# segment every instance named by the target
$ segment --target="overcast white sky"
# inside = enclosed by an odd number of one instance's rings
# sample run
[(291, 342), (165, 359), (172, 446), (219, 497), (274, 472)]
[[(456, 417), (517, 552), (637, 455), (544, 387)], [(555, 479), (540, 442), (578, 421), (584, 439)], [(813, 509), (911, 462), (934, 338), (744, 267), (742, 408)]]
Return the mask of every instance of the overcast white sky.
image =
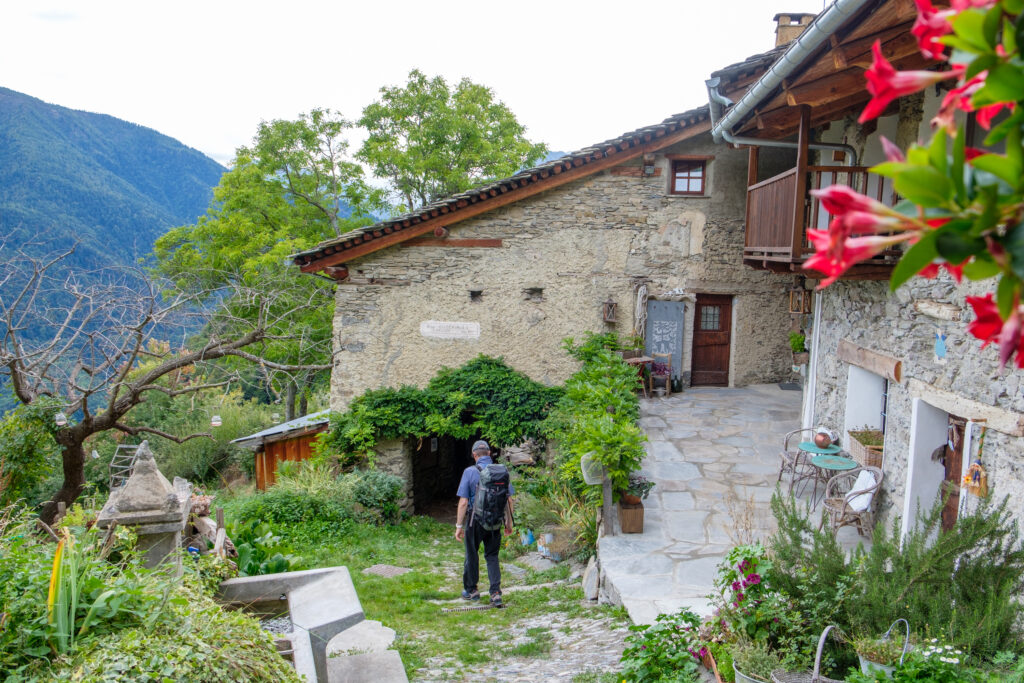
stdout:
[(773, 15), (779, 12), (819, 12), (824, 0), (682, 0), (608, 1), (380, 0), (317, 2), (307, 0), (182, 2), (8, 0), (0, 4), (0, 85), (63, 106), (111, 115), (153, 128), (227, 164), (237, 146), (250, 142), (261, 119), (290, 118), (317, 106), (335, 109), (354, 120), (384, 85), (402, 85), (412, 67), (454, 82), (464, 76), (492, 88), (528, 128), (528, 138), (546, 142), (552, 150), (571, 151), (706, 103), (704, 81), (711, 71), (774, 46)]

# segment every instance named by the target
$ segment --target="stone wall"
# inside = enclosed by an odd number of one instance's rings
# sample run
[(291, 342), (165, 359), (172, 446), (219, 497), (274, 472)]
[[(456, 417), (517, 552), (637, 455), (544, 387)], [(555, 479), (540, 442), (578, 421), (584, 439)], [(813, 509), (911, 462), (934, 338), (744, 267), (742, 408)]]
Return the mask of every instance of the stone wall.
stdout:
[(378, 469), (401, 478), (404, 483), (402, 495), (399, 500), (399, 509), (410, 513), (414, 512), (413, 471), (413, 455), (415, 448), (415, 442), (407, 439), (381, 440), (376, 446), (376, 465)]
[[(814, 412), (814, 423), (842, 429), (847, 409), (847, 381), (850, 365), (836, 358), (838, 343), (843, 339), (902, 361), (903, 382), (889, 381), (886, 417), (883, 495), (879, 502), (880, 521), (887, 524), (903, 514), (911, 440), (913, 398), (919, 398), (931, 406), (970, 420), (984, 420), (987, 427), (981, 459), (989, 475), (989, 482), (999, 497), (1010, 495), (1015, 515), (1024, 523), (1024, 457), (1024, 440), (1011, 425), (1020, 423), (1024, 407), (1020, 371), (998, 371), (998, 351), (992, 346), (981, 350), (979, 341), (966, 333), (966, 323), (974, 316), (964, 297), (984, 291), (979, 285), (958, 287), (947, 275), (933, 280), (916, 278), (890, 295), (887, 282), (838, 282), (817, 295), (823, 297)], [(946, 358), (944, 363), (936, 358), (936, 332), (945, 336)], [(975, 455), (979, 440), (974, 439)]]
[[(332, 384), (331, 408), (339, 410), (367, 389), (406, 384), (423, 385), (443, 366), (456, 367), (482, 353), (503, 357), (510, 365), (547, 384), (561, 383), (577, 368), (559, 345), (565, 336), (581, 336), (585, 331), (631, 333), (636, 284), (645, 281), (654, 297), (663, 292), (734, 294), (730, 385), (778, 381), (789, 376), (790, 359), (786, 335), (789, 323), (785, 295), (791, 280), (742, 266), (747, 154), (714, 144), (707, 135), (667, 148), (664, 153), (715, 156), (708, 164), (708, 197), (684, 197), (667, 195), (670, 162), (664, 154), (657, 155), (658, 176), (647, 177), (613, 168), (451, 226), (449, 237), (502, 239), (501, 248), (397, 246), (349, 262), (350, 281), (338, 285), (335, 316), (336, 356)], [(420, 334), (422, 321), (478, 322), (480, 331), (462, 339), (429, 338)], [(618, 324), (602, 323), (601, 303), (610, 298), (618, 304)], [(691, 369), (692, 305), (683, 344), (683, 371)], [(761, 151), (767, 168), (772, 163), (770, 150)]]

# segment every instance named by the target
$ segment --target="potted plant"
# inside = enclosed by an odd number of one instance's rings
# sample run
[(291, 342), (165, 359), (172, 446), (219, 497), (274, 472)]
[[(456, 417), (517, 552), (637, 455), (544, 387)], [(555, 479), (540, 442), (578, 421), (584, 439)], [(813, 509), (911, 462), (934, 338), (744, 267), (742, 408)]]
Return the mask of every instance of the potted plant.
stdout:
[(848, 445), (849, 451), (856, 462), (862, 466), (871, 466), (881, 468), (883, 455), (884, 441), (884, 433), (879, 429), (865, 426), (848, 431), (850, 438)]
[(809, 361), (809, 353), (806, 347), (806, 336), (801, 332), (789, 332), (789, 342), (793, 356), (793, 365), (806, 365)]
[(642, 505), (642, 500), (646, 499), (655, 484), (641, 475), (634, 473), (629, 475), (629, 486), (620, 494), (620, 500), (624, 503), (630, 505)]
[(782, 667), (781, 658), (771, 649), (766, 641), (740, 641), (731, 650), (736, 683), (764, 683), (771, 680), (771, 672)]
[(887, 678), (892, 678), (893, 673), (899, 664), (903, 654), (903, 647), (894, 640), (872, 637), (856, 638), (853, 644), (859, 659), (861, 672), (869, 676), (873, 676), (877, 670), (883, 672)]
[(644, 510), (642, 500), (647, 497), (655, 484), (639, 474), (631, 473), (628, 480), (628, 487), (620, 492), (619, 501), (619, 517), (622, 533), (642, 533)]

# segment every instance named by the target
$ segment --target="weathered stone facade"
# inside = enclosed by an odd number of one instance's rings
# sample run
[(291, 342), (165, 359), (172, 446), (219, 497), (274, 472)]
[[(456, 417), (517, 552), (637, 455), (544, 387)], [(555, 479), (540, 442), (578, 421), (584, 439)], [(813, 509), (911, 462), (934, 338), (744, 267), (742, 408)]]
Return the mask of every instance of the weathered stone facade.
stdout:
[[(481, 353), (504, 357), (507, 363), (546, 384), (560, 383), (576, 369), (561, 347), (561, 339), (589, 331), (631, 333), (637, 283), (646, 282), (653, 299), (672, 290), (676, 294), (716, 293), (734, 295), (730, 385), (777, 381), (790, 376), (785, 293), (789, 280), (742, 267), (747, 153), (713, 144), (707, 134), (661, 151), (654, 160), (659, 173), (647, 177), (613, 168), (450, 226), (451, 239), (501, 239), (497, 249), (397, 245), (349, 262), (350, 279), (338, 286), (335, 317), (336, 355), (332, 384), (332, 408), (338, 410), (367, 389), (406, 384), (423, 385), (443, 366), (456, 367)], [(669, 196), (670, 160), (664, 154), (709, 155), (706, 197)], [(460, 339), (428, 338), (420, 333), (422, 321), (478, 322), (479, 334)], [(688, 376), (692, 352), (693, 307), (688, 304), (682, 354), (684, 377)], [(602, 303), (610, 298), (618, 304), (618, 322), (613, 326), (602, 322)], [(639, 160), (628, 163), (638, 172)]]
[[(921, 452), (944, 439), (942, 419), (946, 414), (975, 422), (965, 459), (975, 460), (984, 426), (983, 450), (979, 455), (997, 497), (1010, 495), (1013, 514), (1024, 523), (1024, 397), (1020, 370), (999, 371), (996, 347), (980, 348), (980, 342), (965, 331), (974, 314), (964, 297), (988, 291), (993, 281), (957, 285), (947, 274), (933, 280), (915, 278), (891, 294), (887, 282), (840, 281), (820, 293), (819, 348), (815, 358), (816, 374), (813, 391), (805, 391), (805, 402), (813, 400), (813, 424), (844, 430), (853, 414), (863, 415), (864, 395), (847, 396), (852, 366), (836, 357), (840, 339), (902, 361), (902, 382), (889, 381), (885, 398), (885, 448), (883, 494), (879, 502), (880, 522), (890, 524), (894, 518), (911, 523), (919, 501), (914, 491), (932, 491), (936, 479), (942, 477), (942, 466)], [(928, 123), (938, 107), (938, 97), (930, 92), (923, 98), (913, 98), (900, 109), (900, 115), (879, 118), (876, 131), (866, 140), (862, 164), (871, 165), (884, 160), (879, 138), (882, 134), (903, 144), (929, 136)], [(840, 141), (836, 127), (821, 137), (830, 141)], [(934, 494), (919, 502), (923, 507), (934, 503)], [(944, 346), (945, 359), (938, 357)]]
[[(841, 338), (902, 361), (903, 382), (888, 382), (885, 428), (884, 494), (879, 502), (880, 520), (885, 523), (904, 513), (913, 420), (913, 399), (917, 398), (934, 407), (987, 427), (981, 459), (989, 475), (989, 482), (999, 497), (1009, 494), (1016, 517), (1024, 520), (1024, 437), (1004, 432), (1024, 413), (1024, 402), (1019, 371), (998, 372), (998, 352), (993, 346), (981, 350), (979, 341), (965, 332), (966, 322), (972, 315), (964, 300), (966, 295), (980, 292), (959, 288), (949, 277), (932, 280), (915, 279), (890, 295), (887, 282), (839, 282), (822, 292), (822, 309), (814, 413), (816, 423), (842, 428), (846, 421), (849, 364), (837, 359), (836, 350)], [(960, 319), (954, 321), (937, 318), (917, 310), (933, 311), (934, 307), (920, 302), (944, 303), (956, 308), (941, 309), (943, 318), (960, 313)], [(945, 336), (946, 358), (944, 363), (936, 359), (936, 332)], [(971, 458), (977, 457), (978, 437), (974, 435)], [(949, 403), (949, 393), (961, 399), (958, 403)]]

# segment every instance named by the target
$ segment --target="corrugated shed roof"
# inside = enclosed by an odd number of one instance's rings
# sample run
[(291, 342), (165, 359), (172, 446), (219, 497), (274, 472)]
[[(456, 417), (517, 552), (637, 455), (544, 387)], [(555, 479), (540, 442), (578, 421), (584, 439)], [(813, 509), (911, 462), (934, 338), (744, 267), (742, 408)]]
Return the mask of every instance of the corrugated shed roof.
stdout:
[(265, 438), (285, 434), (289, 432), (305, 430), (310, 427), (322, 425), (329, 422), (329, 410), (323, 410), (280, 424), (250, 435), (232, 440), (231, 443), (237, 443), (244, 446), (251, 447), (260, 445)]

